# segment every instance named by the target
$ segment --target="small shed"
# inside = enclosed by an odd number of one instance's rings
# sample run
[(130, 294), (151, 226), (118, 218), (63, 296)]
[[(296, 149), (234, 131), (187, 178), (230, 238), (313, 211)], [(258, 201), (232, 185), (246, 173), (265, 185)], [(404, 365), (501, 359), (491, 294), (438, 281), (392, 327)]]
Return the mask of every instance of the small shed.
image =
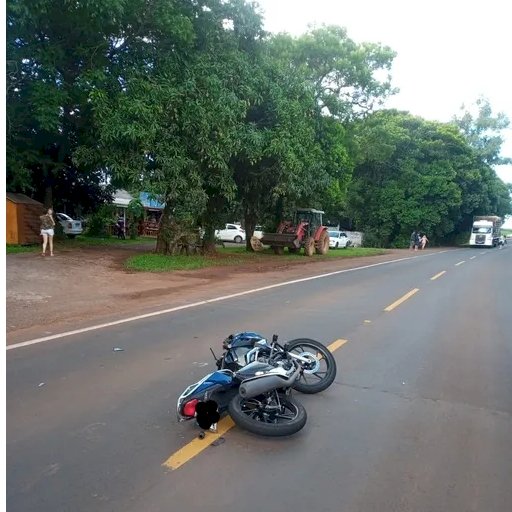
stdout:
[(40, 231), (40, 216), (44, 214), (45, 209), (43, 204), (23, 194), (15, 193), (7, 193), (6, 210), (6, 244), (16, 244), (20, 245), (37, 243), (41, 240)]

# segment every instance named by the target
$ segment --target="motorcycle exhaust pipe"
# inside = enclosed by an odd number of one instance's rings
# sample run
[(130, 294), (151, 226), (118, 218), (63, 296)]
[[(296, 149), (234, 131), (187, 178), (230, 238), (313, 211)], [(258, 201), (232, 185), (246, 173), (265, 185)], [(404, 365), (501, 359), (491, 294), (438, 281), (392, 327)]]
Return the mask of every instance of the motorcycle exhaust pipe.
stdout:
[(301, 368), (297, 368), (297, 370), (287, 379), (277, 375), (268, 375), (249, 379), (241, 383), (239, 389), (239, 393), (242, 398), (247, 399), (252, 398), (276, 389), (291, 387), (299, 376)]

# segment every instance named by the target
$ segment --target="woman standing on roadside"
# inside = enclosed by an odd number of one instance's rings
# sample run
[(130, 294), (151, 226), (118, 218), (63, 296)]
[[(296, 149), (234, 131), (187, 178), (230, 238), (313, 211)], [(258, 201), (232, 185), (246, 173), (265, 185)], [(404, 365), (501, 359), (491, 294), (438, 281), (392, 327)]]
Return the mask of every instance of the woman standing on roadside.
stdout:
[(47, 244), (49, 239), (50, 255), (53, 256), (53, 241), (55, 222), (53, 218), (53, 211), (50, 207), (45, 215), (40, 216), (41, 224), (41, 234), (43, 238), (42, 256), (45, 256)]

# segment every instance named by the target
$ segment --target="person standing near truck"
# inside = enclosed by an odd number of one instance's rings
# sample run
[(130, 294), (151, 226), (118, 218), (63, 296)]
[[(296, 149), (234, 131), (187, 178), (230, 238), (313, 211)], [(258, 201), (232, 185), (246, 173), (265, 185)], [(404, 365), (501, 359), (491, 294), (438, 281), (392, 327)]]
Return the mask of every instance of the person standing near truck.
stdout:
[(414, 250), (413, 249), (417, 252), (420, 241), (419, 243), (419, 235), (417, 231), (415, 230), (414, 230), (411, 235), (410, 240), (410, 250)]

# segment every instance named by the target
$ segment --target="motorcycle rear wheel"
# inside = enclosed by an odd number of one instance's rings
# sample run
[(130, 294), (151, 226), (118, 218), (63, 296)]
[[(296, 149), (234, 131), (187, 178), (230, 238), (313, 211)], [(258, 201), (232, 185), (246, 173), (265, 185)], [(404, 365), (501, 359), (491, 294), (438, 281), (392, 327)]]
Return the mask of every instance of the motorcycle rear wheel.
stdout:
[(229, 413), (234, 422), (242, 428), (252, 433), (259, 435), (272, 437), (287, 436), (294, 434), (301, 430), (305, 426), (307, 419), (307, 414), (303, 405), (289, 396), (273, 393), (279, 398), (273, 397), (273, 407), (278, 409), (272, 410), (262, 404), (267, 400), (267, 395), (249, 399), (244, 399), (239, 395), (235, 396), (230, 402), (228, 408)]

